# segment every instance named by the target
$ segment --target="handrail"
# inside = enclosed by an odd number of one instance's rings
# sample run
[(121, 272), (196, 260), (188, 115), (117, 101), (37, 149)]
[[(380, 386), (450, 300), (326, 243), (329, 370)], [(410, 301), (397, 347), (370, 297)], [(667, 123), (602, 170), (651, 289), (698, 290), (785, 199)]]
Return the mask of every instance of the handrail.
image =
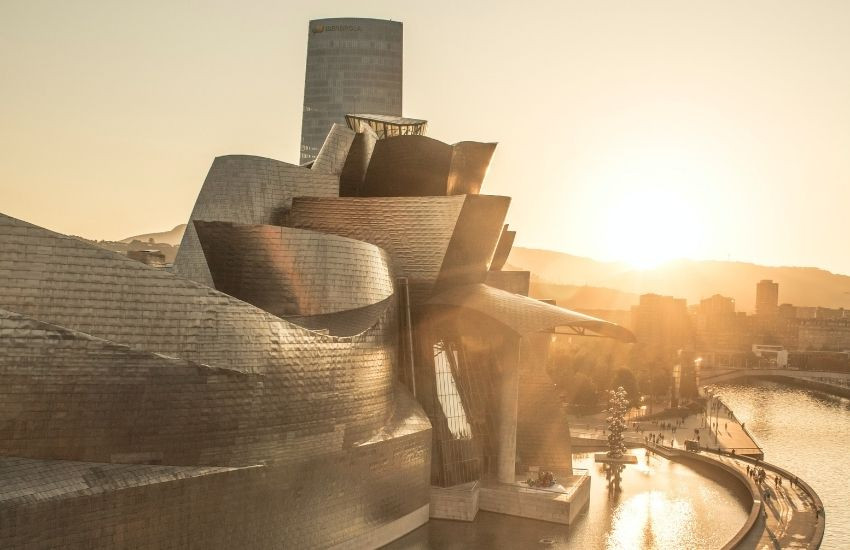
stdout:
[[(818, 523), (816, 527), (815, 534), (812, 540), (814, 548), (818, 548), (821, 544), (825, 529), (825, 521), (826, 511), (820, 498), (811, 486), (799, 477), (787, 470), (776, 465), (763, 460), (755, 459), (741, 455), (735, 455), (734, 458), (740, 459), (746, 462), (750, 462), (763, 468), (769, 469), (774, 471), (789, 479), (795, 479), (795, 483), (799, 485), (812, 499), (815, 505), (820, 511), (818, 515)], [(705, 449), (709, 452), (717, 454), (730, 454), (715, 451), (711, 449)]]

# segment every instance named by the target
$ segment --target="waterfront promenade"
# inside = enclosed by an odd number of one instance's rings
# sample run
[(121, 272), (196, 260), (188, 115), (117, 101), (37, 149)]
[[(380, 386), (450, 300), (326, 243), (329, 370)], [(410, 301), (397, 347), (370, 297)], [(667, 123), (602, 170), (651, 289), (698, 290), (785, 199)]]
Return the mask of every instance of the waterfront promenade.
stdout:
[[(822, 503), (815, 493), (803, 481), (796, 478), (793, 474), (766, 462), (726, 455), (703, 452), (700, 454), (737, 469), (742, 475), (747, 476), (747, 467), (754, 468), (758, 466), (764, 469), (766, 473), (765, 481), (760, 483), (753, 482), (757, 491), (753, 496), (761, 500), (755, 503), (761, 507), (759, 518), (734, 548), (766, 550), (772, 548), (818, 548), (823, 537), (825, 525), (825, 514)], [(778, 475), (782, 484), (776, 484), (775, 479)], [(770, 498), (765, 498), (766, 491), (770, 491)]]
[[(734, 474), (747, 486), (753, 498), (751, 517), (727, 547), (731, 549), (818, 548), (823, 537), (825, 525), (825, 513), (818, 495), (802, 480), (792, 483), (795, 474), (763, 461), (764, 456), (757, 443), (717, 396), (709, 396), (707, 413), (692, 414), (685, 417), (649, 420), (637, 420), (630, 422), (625, 441), (632, 446), (643, 446), (672, 460), (693, 460), (712, 464)], [(574, 446), (604, 445), (608, 440), (604, 427), (604, 414), (583, 418), (570, 428)], [(767, 475), (764, 482), (758, 483), (747, 474), (747, 466), (763, 468)], [(697, 438), (704, 450), (698, 453), (685, 451), (684, 441)], [(655, 435), (655, 442), (663, 441), (663, 445), (653, 444), (650, 435)], [(781, 477), (781, 485), (775, 482), (775, 476)], [(772, 497), (766, 499), (764, 495), (768, 489)]]
[[(798, 548), (815, 549), (819, 547), (825, 531), (825, 513), (819, 497), (806, 483), (787, 471), (769, 463), (755, 459), (708, 451), (694, 453), (666, 446), (649, 444), (646, 448), (669, 459), (679, 461), (697, 461), (703, 463), (713, 463), (736, 475), (747, 487), (753, 498), (750, 516), (739, 532), (724, 548), (747, 550), (765, 550), (777, 548)], [(758, 483), (747, 471), (757, 467), (764, 469), (766, 476), (764, 481)], [(777, 476), (781, 479), (781, 484), (776, 483)], [(770, 497), (765, 497), (769, 490)]]
[[(736, 454), (763, 457), (763, 453), (756, 442), (734, 416), (734, 414), (717, 399), (712, 399), (710, 413), (701, 413), (671, 418), (648, 420), (644, 419), (629, 421), (629, 428), (625, 435), (626, 443), (632, 445), (644, 445), (649, 439), (650, 435), (655, 435), (657, 441), (662, 441), (667, 446), (684, 449), (686, 440), (694, 440), (698, 438), (700, 446), (717, 450), (730, 452), (734, 449)], [(596, 415), (578, 418), (571, 418), (570, 429), (574, 445), (583, 443), (587, 446), (608, 442), (605, 430), (605, 413)]]

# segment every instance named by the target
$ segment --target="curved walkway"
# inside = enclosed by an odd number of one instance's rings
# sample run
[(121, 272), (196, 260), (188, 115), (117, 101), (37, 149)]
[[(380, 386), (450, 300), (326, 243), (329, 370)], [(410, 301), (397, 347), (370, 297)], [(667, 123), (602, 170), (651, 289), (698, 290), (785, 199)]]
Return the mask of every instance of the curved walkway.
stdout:
[[(825, 514), (821, 500), (810, 486), (800, 479), (793, 487), (794, 474), (762, 460), (742, 455), (747, 454), (763, 455), (761, 450), (746, 430), (737, 420), (731, 410), (724, 406), (714, 406), (709, 414), (692, 415), (685, 418), (674, 432), (669, 426), (661, 427), (658, 422), (642, 420), (636, 423), (641, 431), (630, 430), (627, 434), (627, 443), (641, 445), (668, 458), (674, 459), (681, 457), (712, 463), (727, 470), (733, 470), (751, 493), (757, 513), (752, 516), (725, 548), (764, 550), (784, 548), (819, 548), (824, 534)], [(603, 444), (606, 440), (603, 426), (590, 424), (571, 427), (574, 447), (594, 443)], [(696, 453), (684, 451), (684, 440), (693, 437), (694, 430), (700, 430), (702, 452)], [(764, 483), (757, 483), (747, 476), (747, 466), (764, 468), (767, 475)], [(664, 437), (670, 445), (660, 446), (649, 441), (649, 433)], [(773, 478), (778, 475), (782, 480), (781, 487), (775, 484)], [(767, 488), (771, 493), (771, 499), (763, 499)]]
[[(759, 519), (754, 522), (748, 521), (744, 528), (749, 531), (736, 536), (729, 548), (760, 550), (786, 548), (797, 548), (818, 549), (822, 541), (825, 525), (825, 513), (819, 497), (804, 481), (797, 479), (797, 483), (792, 486), (793, 474), (772, 464), (750, 458), (704, 451), (693, 453), (674, 448), (652, 445), (651, 448), (673, 459), (677, 457), (709, 459), (735, 469), (747, 480), (752, 480), (747, 474), (747, 467), (759, 466), (766, 471), (766, 480), (761, 483), (747, 483), (754, 500), (754, 505), (760, 509)], [(781, 485), (775, 484), (775, 475), (780, 477)], [(769, 490), (772, 498), (766, 499), (765, 494)]]

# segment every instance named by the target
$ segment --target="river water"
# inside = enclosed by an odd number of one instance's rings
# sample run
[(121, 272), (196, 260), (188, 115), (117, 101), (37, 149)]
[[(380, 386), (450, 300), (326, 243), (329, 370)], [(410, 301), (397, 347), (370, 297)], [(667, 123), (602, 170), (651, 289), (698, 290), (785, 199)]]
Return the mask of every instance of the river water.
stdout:
[(784, 468), (799, 476), (812, 486), (823, 501), (826, 512), (826, 530), (822, 548), (826, 550), (844, 550), (850, 548), (850, 466), (850, 400), (825, 395), (772, 382), (756, 382), (745, 384), (723, 384), (714, 386), (721, 398), (734, 412), (737, 418), (742, 421), (765, 453), (765, 460)]
[(574, 467), (587, 469), (591, 477), (590, 505), (571, 527), (480, 511), (472, 523), (441, 520), (434, 520), (386, 547), (392, 549), (510, 549), (543, 548), (568, 549), (708, 549), (719, 548), (729, 540), (745, 522), (747, 514), (736, 486), (728, 487), (710, 479), (711, 471), (702, 471), (653, 455), (648, 457), (643, 449), (634, 449), (640, 462), (625, 467), (619, 494), (609, 491), (602, 465), (595, 464), (591, 454), (574, 454)]

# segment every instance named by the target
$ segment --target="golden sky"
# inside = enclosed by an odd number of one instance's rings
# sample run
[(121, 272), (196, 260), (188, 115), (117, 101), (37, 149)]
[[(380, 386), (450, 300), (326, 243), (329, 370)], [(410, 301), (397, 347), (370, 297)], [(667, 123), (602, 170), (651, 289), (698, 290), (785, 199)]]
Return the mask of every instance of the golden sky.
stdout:
[(846, 222), (850, 208), (850, 1), (563, 1), (524, 3), (436, 1), (332, 2), (225, 2), (2, 0), (0, 14), (0, 211), (64, 233), (107, 240), (167, 229), (185, 221), (213, 157), (235, 152), (298, 161), (308, 20), (322, 17), (357, 16), (396, 19), (405, 22), (405, 115), (429, 119), (429, 135), (450, 142), (468, 139), (500, 142), (483, 192), (513, 196), (509, 221), (518, 232), (517, 244), (648, 265), (674, 257), (729, 259), (779, 265), (807, 265), (850, 274), (850, 247)]

